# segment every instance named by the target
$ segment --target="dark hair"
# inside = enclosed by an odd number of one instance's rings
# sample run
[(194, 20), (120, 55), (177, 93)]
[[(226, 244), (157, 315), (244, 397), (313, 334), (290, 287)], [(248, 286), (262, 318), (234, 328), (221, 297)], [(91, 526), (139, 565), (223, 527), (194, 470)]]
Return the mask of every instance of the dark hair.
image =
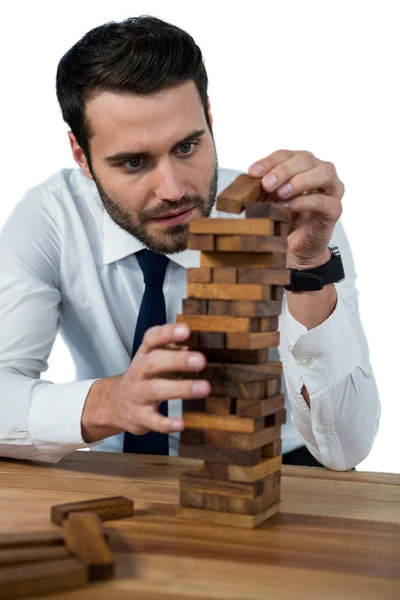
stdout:
[(56, 92), (64, 120), (69, 126), (91, 166), (89, 141), (93, 133), (90, 128), (86, 113), (86, 103), (99, 92), (107, 91), (148, 95), (190, 80), (194, 81), (203, 106), (207, 123), (211, 131), (207, 107), (207, 95), (208, 79), (201, 51), (191, 36), (182, 29), (152, 16), (143, 15), (138, 17), (129, 18), (121, 22), (110, 22), (89, 31), (62, 57), (58, 65), (56, 79)]

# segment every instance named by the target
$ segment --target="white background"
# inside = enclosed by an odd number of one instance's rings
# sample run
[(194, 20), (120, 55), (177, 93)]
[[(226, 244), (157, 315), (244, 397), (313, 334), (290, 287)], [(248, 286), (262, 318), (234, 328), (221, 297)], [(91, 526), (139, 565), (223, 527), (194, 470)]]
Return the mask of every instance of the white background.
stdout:
[[(342, 221), (351, 243), (357, 272), (361, 315), (369, 343), (371, 359), (379, 389), (383, 411), (380, 430), (370, 455), (358, 468), (365, 470), (400, 472), (400, 451), (397, 439), (400, 415), (398, 343), (400, 338), (398, 311), (398, 282), (400, 97), (399, 92), (400, 52), (396, 1), (321, 0), (317, 1), (247, 1), (232, 8), (231, 2), (145, 1), (81, 1), (49, 2), (28, 0), (1, 4), (0, 13), (2, 32), (0, 39), (1, 171), (0, 227), (24, 192), (61, 168), (74, 166), (55, 94), (55, 74), (59, 59), (88, 30), (107, 21), (145, 14), (158, 16), (187, 30), (202, 49), (210, 81), (209, 92), (214, 120), (214, 130), (221, 167), (246, 170), (252, 162), (282, 148), (310, 150), (321, 159), (334, 162), (346, 188)], [(58, 339), (45, 378), (60, 382), (74, 379), (74, 369), (67, 351)]]

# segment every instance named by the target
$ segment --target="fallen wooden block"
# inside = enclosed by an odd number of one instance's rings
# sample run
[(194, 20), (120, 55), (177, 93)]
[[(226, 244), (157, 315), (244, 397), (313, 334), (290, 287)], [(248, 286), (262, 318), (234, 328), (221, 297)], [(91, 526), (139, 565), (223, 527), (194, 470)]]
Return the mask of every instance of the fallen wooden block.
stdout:
[(66, 518), (73, 512), (93, 512), (97, 514), (102, 521), (118, 519), (132, 516), (134, 512), (134, 505), (132, 500), (121, 496), (109, 497), (90, 500), (56, 505), (51, 507), (51, 522), (60, 526)]
[(56, 546), (65, 544), (62, 532), (50, 530), (45, 530), (43, 531), (25, 533), (5, 534), (0, 535), (0, 550), (11, 549), (36, 547), (51, 546)]
[(49, 545), (47, 546), (20, 547), (8, 549), (0, 549), (0, 567), (15, 565), (20, 565), (25, 563), (64, 559), (69, 558), (68, 550), (63, 546), (53, 546)]
[(108, 579), (113, 576), (114, 562), (111, 552), (104, 538), (104, 534), (101, 521), (99, 517), (96, 513), (86, 512), (71, 512), (63, 522), (63, 526), (66, 545), (70, 553), (78, 558), (86, 567), (89, 581), (94, 581)]
[(54, 593), (79, 587), (87, 584), (87, 575), (85, 566), (72, 557), (64, 560), (49, 561), (31, 564), (26, 564), (0, 569), (0, 599), (7, 598), (24, 598), (32, 596), (41, 596), (48, 593)]

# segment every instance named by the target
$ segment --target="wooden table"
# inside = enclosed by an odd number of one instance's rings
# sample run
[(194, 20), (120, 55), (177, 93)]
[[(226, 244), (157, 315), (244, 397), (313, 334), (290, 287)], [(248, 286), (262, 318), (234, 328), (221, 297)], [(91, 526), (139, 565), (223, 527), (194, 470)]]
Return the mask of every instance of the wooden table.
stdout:
[(280, 513), (255, 530), (241, 530), (182, 521), (175, 518), (175, 506), (178, 500), (178, 478), (181, 471), (201, 463), (191, 459), (141, 456), (92, 452), (74, 452), (56, 465), (51, 466), (0, 459), (0, 533), (56, 528), (49, 519), (51, 505), (103, 496), (122, 495), (135, 500), (136, 513), (133, 518), (106, 523), (114, 530), (110, 540), (117, 559), (117, 579), (74, 591), (45, 597), (49, 599), (76, 599), (117, 600), (121, 598), (148, 600), (219, 599), (242, 600), (400, 599), (400, 475), (354, 472), (335, 472), (325, 469), (284, 466), (282, 472), (282, 501)]

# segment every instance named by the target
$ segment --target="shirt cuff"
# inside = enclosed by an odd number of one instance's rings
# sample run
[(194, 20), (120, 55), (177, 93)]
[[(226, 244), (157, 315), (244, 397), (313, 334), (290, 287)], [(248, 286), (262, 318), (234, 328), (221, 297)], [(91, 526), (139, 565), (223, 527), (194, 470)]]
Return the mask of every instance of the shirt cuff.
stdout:
[[(292, 324), (295, 320), (288, 310), (288, 328), (292, 337), (292, 344), (288, 347), (300, 371), (303, 382), (309, 394), (320, 392), (337, 383), (355, 369), (358, 365), (362, 364), (362, 340), (357, 337), (358, 325), (355, 318), (350, 314), (339, 294), (335, 310), (322, 324), (308, 331), (301, 323)], [(300, 333), (301, 328), (306, 332)]]
[(49, 382), (44, 382), (36, 387), (28, 419), (28, 430), (31, 443), (52, 462), (61, 458), (66, 454), (80, 448), (88, 448), (96, 444), (88, 444), (82, 439), (81, 418), (86, 399), (92, 385), (98, 379), (92, 379), (63, 384), (53, 384)]

